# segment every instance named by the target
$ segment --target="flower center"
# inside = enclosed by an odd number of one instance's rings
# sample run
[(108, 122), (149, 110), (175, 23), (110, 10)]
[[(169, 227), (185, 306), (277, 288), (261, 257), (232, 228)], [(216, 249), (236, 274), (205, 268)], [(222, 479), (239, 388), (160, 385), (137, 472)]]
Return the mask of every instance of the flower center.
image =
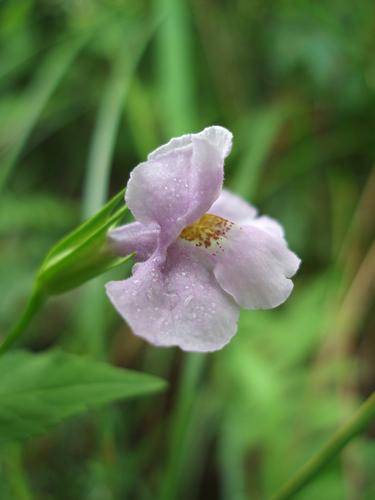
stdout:
[(209, 248), (214, 244), (220, 247), (220, 239), (224, 237), (227, 232), (233, 225), (233, 223), (221, 217), (207, 213), (192, 224), (184, 228), (180, 234), (180, 237), (185, 240), (193, 243), (198, 247), (202, 247)]

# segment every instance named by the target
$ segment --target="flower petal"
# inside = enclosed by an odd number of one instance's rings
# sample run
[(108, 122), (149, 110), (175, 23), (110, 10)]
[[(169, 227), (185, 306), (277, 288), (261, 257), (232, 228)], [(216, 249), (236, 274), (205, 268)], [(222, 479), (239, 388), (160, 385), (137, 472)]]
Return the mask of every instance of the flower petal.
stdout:
[(216, 253), (216, 263), (213, 271), (217, 280), (224, 290), (231, 294), (240, 306), (249, 309), (263, 309), (276, 307), (285, 301), (292, 291), (293, 284), (290, 278), (296, 273), (301, 260), (292, 252), (288, 248), (284, 238), (280, 236), (254, 226), (243, 226), (233, 225), (227, 233), (221, 244), (221, 251)]
[(220, 194), (223, 178), (223, 168), (224, 156), (229, 150), (228, 141), (232, 134), (219, 127), (213, 127), (198, 134), (194, 134), (173, 140), (150, 155), (149, 160), (137, 166), (132, 172), (126, 191), (126, 201), (130, 209), (137, 220), (145, 224), (156, 223), (160, 226), (162, 243), (166, 246), (175, 239), (183, 228), (196, 220), (208, 210)]
[(249, 222), (249, 224), (265, 231), (272, 235), (279, 237), (284, 237), (285, 235), (283, 227), (275, 220), (270, 217), (266, 216), (257, 217)]
[(226, 158), (231, 151), (233, 134), (222, 126), (211, 126), (206, 128), (201, 132), (197, 134), (187, 134), (177, 138), (173, 138), (166, 144), (161, 146), (148, 155), (148, 160), (153, 160), (159, 158), (165, 154), (188, 145), (191, 144), (193, 137), (196, 137), (207, 140), (218, 150), (223, 158)]
[(257, 210), (242, 198), (239, 196), (227, 190), (223, 189), (218, 199), (213, 204), (208, 211), (210, 213), (224, 218), (238, 224), (246, 224), (252, 221), (256, 216)]
[(214, 278), (213, 273), (194, 257), (194, 248), (185, 248), (176, 243), (169, 248), (165, 267), (161, 267), (153, 257), (144, 263), (136, 265), (133, 276), (126, 281), (111, 282), (106, 285), (107, 293), (114, 306), (132, 328), (135, 334), (156, 345), (167, 346), (177, 346), (187, 351), (214, 351), (224, 346), (236, 332), (239, 309), (232, 297), (222, 290)]
[(138, 222), (134, 222), (129, 224), (121, 226), (112, 230), (108, 233), (108, 237), (118, 255), (125, 256), (135, 252), (137, 260), (143, 261), (149, 258), (156, 249), (160, 228), (150, 225), (146, 226)]

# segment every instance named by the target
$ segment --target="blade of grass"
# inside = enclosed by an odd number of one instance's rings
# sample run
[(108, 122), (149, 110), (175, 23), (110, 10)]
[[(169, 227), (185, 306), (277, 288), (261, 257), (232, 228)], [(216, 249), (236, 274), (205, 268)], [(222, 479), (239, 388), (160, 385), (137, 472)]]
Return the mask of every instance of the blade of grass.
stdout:
[(256, 192), (259, 182), (262, 167), (270, 153), (288, 111), (285, 105), (276, 105), (259, 112), (247, 122), (243, 125), (242, 136), (245, 130), (249, 131), (249, 135), (245, 138), (244, 143), (248, 145), (239, 163), (235, 173), (230, 182), (230, 188), (235, 192), (247, 199), (252, 198)]
[(90, 148), (85, 182), (83, 196), (83, 206), (82, 211), (83, 219), (86, 219), (96, 212), (107, 201), (111, 162), (123, 107), (124, 98), (128, 83), (127, 75), (129, 71), (126, 60), (123, 53), (124, 50), (122, 46), (113, 64), (112, 73), (108, 81), (99, 106), (96, 123)]
[(2, 168), (0, 172), (0, 191), (5, 185), (27, 142), (29, 137), (45, 106), (66, 72), (70, 66), (88, 38), (88, 33), (83, 36), (77, 37), (65, 44), (59, 45), (48, 53), (43, 62), (39, 67), (25, 97), (24, 108), (22, 115), (22, 125), (19, 131), (17, 142), (11, 146), (2, 163)]
[(179, 385), (177, 399), (172, 417), (169, 433), (169, 446), (166, 465), (163, 473), (161, 490), (159, 496), (159, 500), (173, 500), (177, 498), (183, 470), (187, 458), (188, 444), (188, 436), (192, 434), (191, 429), (192, 412), (196, 398), (197, 388), (202, 370), (205, 364), (206, 356), (202, 354), (194, 353), (187, 353), (185, 357), (180, 384)]
[(158, 0), (156, 3), (157, 17), (166, 16), (158, 32), (157, 39), (157, 71), (158, 83), (157, 94), (160, 98), (160, 111), (163, 117), (164, 130), (167, 137), (171, 137), (191, 132), (196, 125), (195, 101), (194, 90), (195, 86), (194, 77), (194, 68), (192, 58), (192, 38), (189, 5), (186, 0)]
[(147, 154), (158, 146), (158, 142), (155, 115), (152, 105), (150, 91), (139, 78), (134, 77), (132, 82), (127, 101), (126, 110), (127, 121), (134, 145), (140, 159), (147, 157)]
[(270, 500), (286, 500), (293, 497), (317, 476), (321, 471), (346, 445), (369, 425), (375, 419), (375, 391), (362, 405), (349, 421), (349, 422), (336, 432), (322, 449), (305, 464)]

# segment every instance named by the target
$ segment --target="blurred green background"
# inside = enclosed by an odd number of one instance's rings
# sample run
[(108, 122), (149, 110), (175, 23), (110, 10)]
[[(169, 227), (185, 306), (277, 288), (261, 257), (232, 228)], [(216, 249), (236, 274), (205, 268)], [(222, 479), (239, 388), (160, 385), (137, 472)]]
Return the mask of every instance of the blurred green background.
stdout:
[[(113, 364), (156, 374), (169, 380), (169, 390), (163, 395), (113, 406), (70, 420), (22, 447), (0, 450), (0, 499), (74, 500), (156, 499), (172, 472), (177, 479), (177, 499), (267, 499), (350, 415), (375, 386), (375, 319), (373, 314), (375, 262), (374, 230), (375, 196), (375, 7), (373, 0), (312, 2), (228, 0), (3, 0), (0, 5), (0, 335), (4, 334), (19, 315), (31, 287), (35, 271), (49, 247), (126, 185), (130, 170), (154, 148), (174, 136), (219, 123), (234, 132), (234, 149), (226, 164), (226, 185), (284, 224), (289, 245), (303, 260), (290, 301), (275, 311), (242, 312), (239, 332), (228, 347), (204, 358), (197, 388), (184, 387), (188, 409), (183, 433), (173, 428), (173, 416), (186, 355), (175, 349), (155, 349), (133, 336), (109, 305), (102, 287), (108, 275), (50, 302), (28, 332), (23, 345), (37, 352), (59, 343), (66, 350), (107, 360)], [(354, 442), (310, 485), (297, 496), (301, 499), (375, 499), (375, 427)], [(123, 278), (130, 270), (122, 268), (111, 274)]]

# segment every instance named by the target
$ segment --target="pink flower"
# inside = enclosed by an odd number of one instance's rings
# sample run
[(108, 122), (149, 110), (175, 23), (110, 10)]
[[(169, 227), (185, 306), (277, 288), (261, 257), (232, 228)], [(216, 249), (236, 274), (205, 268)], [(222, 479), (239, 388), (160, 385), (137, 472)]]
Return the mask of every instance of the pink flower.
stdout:
[(173, 139), (150, 154), (147, 160), (136, 167), (131, 174), (124, 199), (137, 221), (111, 231), (109, 236), (120, 256), (136, 251), (137, 262), (129, 279), (111, 282), (106, 285), (107, 294), (115, 307), (137, 335), (158, 346), (177, 346), (187, 351), (214, 351), (223, 347), (235, 335), (240, 308), (253, 309), (273, 308), (284, 302), (292, 292), (293, 284), (290, 278), (297, 272), (300, 260), (287, 246), (282, 227), (270, 217), (257, 217), (256, 209), (234, 194), (222, 189), (224, 159), (231, 150), (232, 134), (223, 127), (211, 126), (196, 134), (191, 134)]

